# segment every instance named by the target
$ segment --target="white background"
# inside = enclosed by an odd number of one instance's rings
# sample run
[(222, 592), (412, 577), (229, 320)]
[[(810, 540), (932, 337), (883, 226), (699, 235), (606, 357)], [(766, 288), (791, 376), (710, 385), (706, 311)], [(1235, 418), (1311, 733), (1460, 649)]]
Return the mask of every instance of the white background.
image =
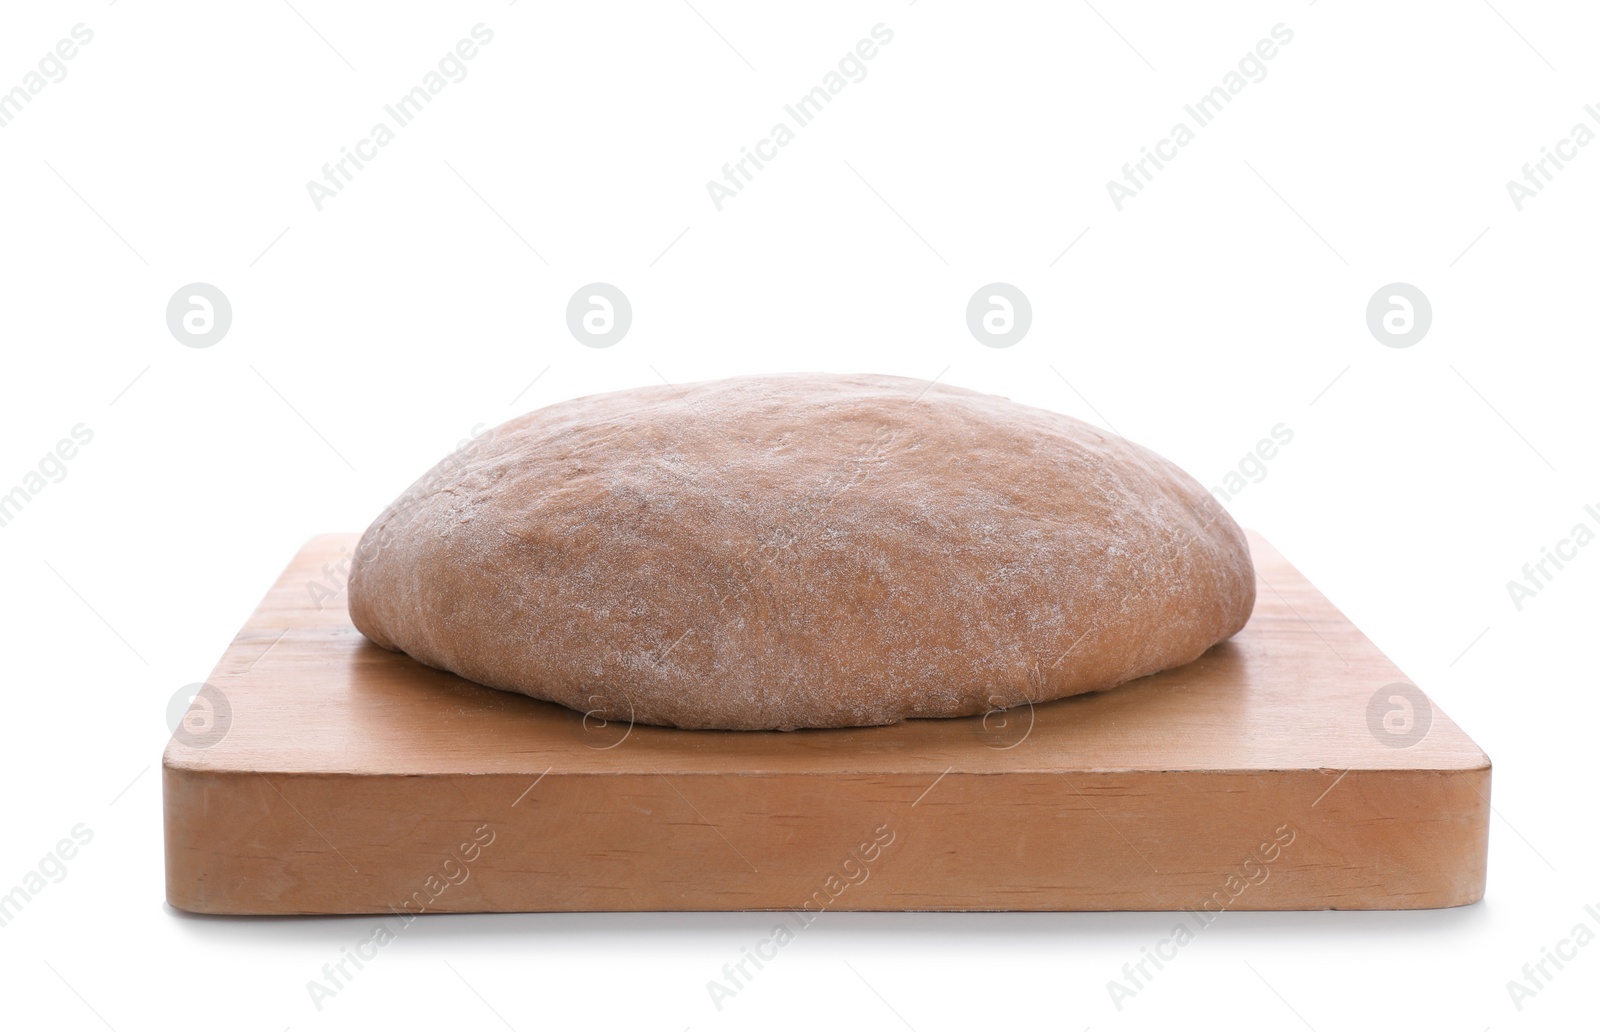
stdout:
[[(1, 492), (11, 490), (79, 422), (95, 437), (0, 535), (7, 679), (0, 891), (19, 882), (76, 823), (94, 839), (0, 934), (6, 1025), (72, 1028), (501, 1027), (730, 1028), (1170, 1028), (1570, 1028), (1594, 1022), (1600, 945), (1589, 946), (1518, 1012), (1505, 986), (1600, 903), (1593, 810), (1597, 704), (1592, 660), (1600, 547), (1586, 549), (1519, 611), (1505, 585), (1596, 508), (1593, 303), (1600, 145), (1586, 148), (1518, 211), (1505, 188), (1600, 102), (1592, 8), (1535, 2), (1164, 4), (805, 3), (769, 10), (717, 0), (609, 5), (146, 4), (7, 5), (0, 34), (0, 89), (12, 88), (79, 22), (95, 37), (0, 133)], [(173, 691), (202, 679), (298, 544), (316, 532), (355, 531), (475, 426), (595, 390), (787, 370), (881, 371), (983, 389), (1111, 426), (1215, 484), (1278, 422), (1295, 437), (1229, 508), (1273, 542), (1486, 749), (1496, 765), (1488, 895), (1480, 905), (1446, 912), (1227, 914), (1119, 1012), (1105, 984), (1171, 927), (1170, 915), (827, 915), (718, 1013), (704, 985), (772, 924), (764, 915), (459, 916), (420, 921), (318, 1012), (305, 983), (368, 932), (370, 919), (191, 919), (164, 906), (159, 767)], [(895, 34), (853, 82), (719, 213), (705, 188), (881, 21)], [(305, 189), (481, 21), (494, 42), (320, 212)], [(1105, 189), (1280, 22), (1294, 40), (1120, 213)], [(565, 329), (566, 300), (590, 281), (614, 282), (632, 299), (634, 326), (615, 348), (584, 348)], [(985, 348), (965, 328), (967, 298), (993, 280), (1027, 292), (1035, 322), (1017, 347)], [(1416, 347), (1383, 347), (1365, 326), (1367, 299), (1393, 281), (1415, 284), (1432, 300), (1433, 327)], [(230, 297), (234, 324), (213, 348), (182, 347), (165, 326), (168, 297), (198, 280)]]

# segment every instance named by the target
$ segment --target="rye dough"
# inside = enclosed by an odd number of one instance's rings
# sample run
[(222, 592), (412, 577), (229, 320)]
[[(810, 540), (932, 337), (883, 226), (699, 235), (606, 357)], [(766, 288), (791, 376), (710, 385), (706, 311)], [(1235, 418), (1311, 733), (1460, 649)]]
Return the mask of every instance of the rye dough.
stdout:
[(701, 729), (783, 729), (876, 725), (914, 718), (970, 715), (1104, 689), (1189, 661), (1242, 628), (1252, 611), (1256, 582), (1244, 534), (1198, 482), (1159, 455), (1079, 420), (965, 389), (882, 375), (793, 374), (746, 377), (681, 386), (653, 386), (566, 401), (520, 416), (472, 440), (417, 481), (367, 529), (352, 565), (347, 604), (355, 626), (376, 644), (474, 681), (615, 720)]

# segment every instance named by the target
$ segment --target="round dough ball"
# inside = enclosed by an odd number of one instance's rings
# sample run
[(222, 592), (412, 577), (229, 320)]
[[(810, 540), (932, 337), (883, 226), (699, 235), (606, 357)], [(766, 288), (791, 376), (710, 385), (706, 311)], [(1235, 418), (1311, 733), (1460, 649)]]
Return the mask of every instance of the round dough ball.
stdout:
[(1201, 485), (1161, 456), (1079, 420), (968, 390), (890, 376), (793, 374), (642, 388), (570, 400), (512, 419), (446, 458), (388, 508), (365, 533), (353, 563), (347, 596), (353, 623), (374, 643), (477, 682), (617, 720), (691, 728), (776, 729), (878, 725), (909, 718), (963, 716), (1099, 690), (1192, 660), (1245, 625), (1254, 604), (1255, 578), (1244, 534)]

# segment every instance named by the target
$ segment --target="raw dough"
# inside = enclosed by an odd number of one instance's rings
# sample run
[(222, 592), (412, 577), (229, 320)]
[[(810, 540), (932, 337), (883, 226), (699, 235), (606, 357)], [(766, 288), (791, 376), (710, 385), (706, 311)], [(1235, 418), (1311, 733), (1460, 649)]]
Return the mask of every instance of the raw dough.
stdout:
[(1199, 483), (1157, 454), (1076, 419), (968, 390), (882, 375), (792, 374), (643, 388), (570, 400), (512, 419), (446, 459), (387, 509), (365, 533), (353, 564), (347, 599), (354, 624), (374, 643), (486, 685), (549, 700), (607, 719), (692, 728), (783, 729), (886, 724), (907, 718), (967, 715), (1103, 689), (1191, 660), (1242, 628), (1252, 611), (1256, 584), (1244, 533)]

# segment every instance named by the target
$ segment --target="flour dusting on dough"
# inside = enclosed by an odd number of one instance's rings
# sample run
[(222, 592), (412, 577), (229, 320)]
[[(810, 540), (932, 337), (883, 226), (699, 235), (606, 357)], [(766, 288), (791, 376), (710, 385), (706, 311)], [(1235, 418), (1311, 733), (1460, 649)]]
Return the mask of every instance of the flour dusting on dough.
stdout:
[(910, 717), (959, 716), (1102, 689), (1191, 660), (1244, 626), (1254, 603), (1255, 579), (1243, 533), (1202, 486), (1159, 455), (1075, 419), (964, 389), (881, 375), (793, 374), (645, 388), (576, 399), (523, 415), (486, 434), (483, 444), (427, 473), (372, 524), (357, 551), (347, 596), (353, 622), (373, 642), (475, 681), (618, 719), (695, 728), (778, 729), (886, 724)]

